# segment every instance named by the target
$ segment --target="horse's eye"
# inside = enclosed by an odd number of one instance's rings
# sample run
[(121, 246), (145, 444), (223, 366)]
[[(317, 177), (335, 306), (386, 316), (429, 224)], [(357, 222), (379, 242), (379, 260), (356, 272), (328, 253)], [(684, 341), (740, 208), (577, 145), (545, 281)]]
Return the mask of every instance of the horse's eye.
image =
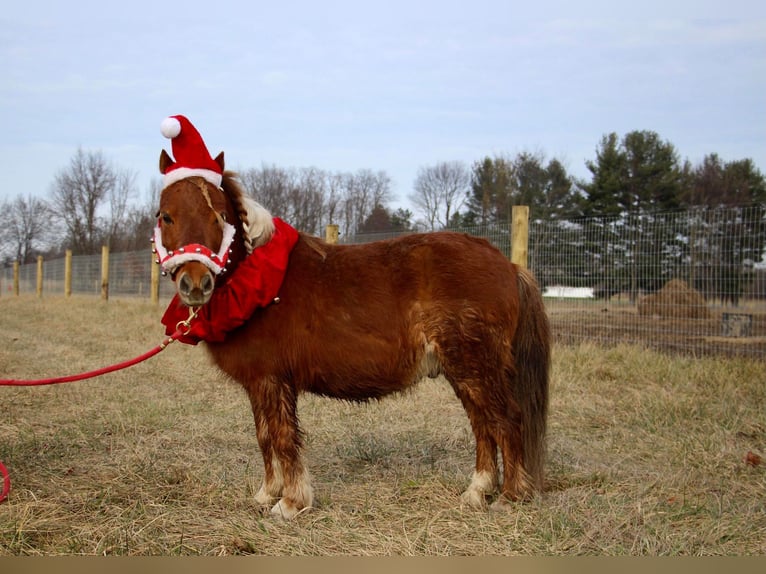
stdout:
[(221, 216), (223, 220), (223, 221), (227, 221), (227, 217), (225, 212), (221, 212)]
[(168, 213), (162, 213), (161, 215), (163, 223), (169, 225), (173, 223), (172, 219)]

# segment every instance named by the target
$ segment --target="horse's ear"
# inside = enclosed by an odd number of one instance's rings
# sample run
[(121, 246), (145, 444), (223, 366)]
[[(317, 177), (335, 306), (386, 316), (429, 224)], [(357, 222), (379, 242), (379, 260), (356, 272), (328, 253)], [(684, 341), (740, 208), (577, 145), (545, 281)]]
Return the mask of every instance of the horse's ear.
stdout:
[(222, 150), (215, 159), (214, 161), (218, 164), (221, 169), (221, 172), (225, 171), (224, 170), (224, 153)]
[(163, 149), (161, 152), (159, 160), (159, 169), (161, 174), (165, 174), (168, 169), (174, 164), (174, 162), (167, 152)]

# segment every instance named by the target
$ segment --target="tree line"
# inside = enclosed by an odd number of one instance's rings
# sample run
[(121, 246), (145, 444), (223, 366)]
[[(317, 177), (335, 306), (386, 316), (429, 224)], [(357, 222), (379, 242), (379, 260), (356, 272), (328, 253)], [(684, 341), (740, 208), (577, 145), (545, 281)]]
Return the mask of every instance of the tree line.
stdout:
[[(342, 236), (395, 231), (422, 231), (492, 225), (509, 222), (512, 205), (529, 205), (531, 221), (594, 226), (607, 241), (578, 246), (571, 258), (585, 266), (594, 261), (609, 262), (628, 277), (644, 253), (662, 253), (664, 258), (689, 259), (694, 238), (676, 224), (662, 235), (642, 233), (653, 213), (747, 206), (760, 211), (746, 223), (734, 221), (714, 233), (732, 234), (734, 225), (747, 225), (746, 236), (757, 239), (758, 247), (738, 250), (737, 260), (726, 263), (739, 269), (747, 262), (760, 261), (766, 238), (763, 211), (766, 200), (766, 181), (752, 159), (725, 160), (711, 152), (698, 165), (682, 159), (674, 145), (650, 130), (605, 134), (596, 146), (595, 157), (585, 162), (590, 177), (579, 179), (569, 174), (563, 162), (540, 151), (485, 156), (471, 163), (449, 160), (420, 168), (407, 195), (411, 209), (392, 209), (392, 181), (385, 171), (332, 172), (312, 167), (283, 167), (265, 164), (239, 171), (245, 189), (268, 208), (300, 230), (321, 236), (326, 223), (338, 223)], [(24, 194), (3, 203), (0, 213), (0, 254), (4, 260), (32, 261), (37, 254), (56, 255), (69, 248), (76, 254), (97, 253), (103, 243), (122, 251), (142, 249), (151, 233), (161, 184), (159, 178), (151, 182), (145, 201), (137, 200), (136, 175), (113, 164), (102, 153), (77, 150), (68, 166), (57, 172), (46, 199)], [(656, 288), (668, 271), (643, 279), (620, 279), (619, 285), (603, 286), (606, 291), (628, 287), (632, 293)], [(568, 283), (601, 281), (582, 270), (582, 277), (567, 277)], [(694, 259), (700, 264), (713, 256), (698, 249)], [(620, 239), (628, 226), (633, 242)], [(569, 251), (563, 248), (552, 252), (558, 256)]]
[(0, 256), (4, 262), (15, 261), (26, 263), (33, 261), (37, 255), (56, 256), (70, 248), (75, 255), (99, 253), (103, 244), (117, 251), (131, 251), (145, 247), (152, 232), (160, 187), (159, 178), (150, 185), (148, 202), (137, 202), (136, 173), (115, 166), (101, 151), (85, 151), (79, 147), (67, 166), (56, 173), (46, 199), (30, 194), (20, 194), (13, 199), (4, 201), (0, 209)]

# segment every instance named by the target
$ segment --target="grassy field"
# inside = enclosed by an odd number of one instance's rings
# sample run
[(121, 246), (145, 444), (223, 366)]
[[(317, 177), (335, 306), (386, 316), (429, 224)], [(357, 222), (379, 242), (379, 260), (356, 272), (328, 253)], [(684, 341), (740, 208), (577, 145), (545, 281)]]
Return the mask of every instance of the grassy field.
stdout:
[[(469, 481), (473, 462), (473, 439), (466, 416), (444, 381), (425, 381), (413, 392), (362, 406), (311, 397), (301, 398), (300, 407), (317, 507), (286, 524), (263, 515), (253, 501), (262, 470), (248, 402), (241, 389), (216, 374), (203, 349), (176, 344), (148, 362), (124, 371), (88, 381), (47, 387), (0, 389), (0, 458), (12, 473), (13, 491), (0, 508), (0, 554), (283, 555), (543, 555), (580, 554), (629, 555), (766, 555), (766, 465), (745, 463), (747, 452), (766, 457), (766, 364), (751, 360), (672, 357), (627, 346), (604, 349), (593, 346), (556, 347), (554, 354), (547, 491), (542, 497), (498, 513), (461, 509), (458, 497)], [(0, 378), (38, 378), (88, 370), (138, 355), (161, 341), (160, 310), (134, 300), (5, 298), (0, 298)]]

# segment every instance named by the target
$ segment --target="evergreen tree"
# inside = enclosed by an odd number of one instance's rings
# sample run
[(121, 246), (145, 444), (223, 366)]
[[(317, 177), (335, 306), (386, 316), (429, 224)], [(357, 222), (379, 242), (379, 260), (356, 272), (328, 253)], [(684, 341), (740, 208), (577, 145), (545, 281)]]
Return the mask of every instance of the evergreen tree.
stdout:
[(548, 164), (546, 168), (546, 183), (544, 189), (544, 202), (546, 210), (543, 218), (551, 220), (563, 220), (575, 218), (581, 215), (581, 197), (576, 192), (573, 181), (560, 161), (554, 158)]
[(506, 221), (510, 220), (513, 171), (512, 162), (502, 157), (491, 158), (488, 156), (474, 163), (472, 168), (470, 190), (467, 204), (468, 208), (466, 213), (465, 222), (470, 225), (485, 225), (496, 222)]
[(683, 177), (677, 154), (673, 145), (660, 139), (659, 135), (651, 131), (633, 131), (625, 135), (621, 141), (614, 132), (603, 136), (596, 153), (596, 161), (586, 161), (586, 166), (593, 176), (590, 183), (580, 184), (586, 199), (584, 205), (584, 216), (609, 216), (630, 213), (675, 209), (679, 206)]
[(537, 220), (565, 217), (576, 214), (578, 202), (572, 182), (561, 162), (555, 159), (547, 163), (543, 153), (521, 152), (514, 158), (501, 157), (487, 158), (475, 163), (472, 170), (471, 187), (467, 204), (468, 209), (463, 219), (466, 224), (483, 224), (505, 222), (510, 220), (512, 205), (525, 205), (530, 207), (530, 219)]
[(376, 204), (366, 219), (362, 222), (360, 224), (357, 230), (357, 234), (366, 234), (390, 232), (392, 229), (391, 217), (387, 209), (380, 204)]
[(645, 212), (664, 210), (678, 209), (682, 180), (678, 156), (672, 143), (661, 141), (659, 135), (652, 131), (634, 131), (624, 135), (622, 147), (625, 158), (626, 171), (621, 203), (624, 211), (634, 212), (638, 211)]
[(625, 186), (625, 175), (627, 171), (626, 158), (620, 146), (617, 134), (613, 132), (602, 137), (600, 144), (596, 151), (596, 161), (586, 161), (586, 166), (592, 175), (590, 183), (580, 183), (585, 199), (583, 206), (583, 215), (587, 217), (602, 216), (614, 216), (620, 214), (623, 208), (621, 200)]
[(750, 159), (725, 162), (715, 153), (706, 156), (700, 165), (690, 171), (689, 183), (682, 196), (682, 205), (688, 209), (686, 237), (688, 237), (686, 253), (688, 260), (689, 274), (694, 286), (708, 296), (714, 293), (725, 294), (723, 300), (737, 305), (743, 292), (751, 289), (757, 275), (755, 264), (761, 261), (766, 240), (766, 180)]
[(401, 232), (413, 231), (413, 222), (412, 224), (413, 213), (408, 209), (398, 208), (390, 215), (390, 220), (392, 231)]
[(659, 288), (677, 263), (678, 255), (678, 229), (657, 224), (657, 211), (676, 209), (680, 204), (684, 178), (674, 146), (651, 131), (635, 131), (627, 133), (621, 141), (614, 132), (602, 137), (595, 161), (586, 162), (586, 166), (592, 174), (592, 181), (580, 186), (585, 195), (583, 214), (593, 218), (589, 223), (588, 236), (601, 238), (599, 242), (591, 243), (593, 257), (601, 263), (597, 281), (606, 293), (627, 289), (634, 301), (640, 290)]

